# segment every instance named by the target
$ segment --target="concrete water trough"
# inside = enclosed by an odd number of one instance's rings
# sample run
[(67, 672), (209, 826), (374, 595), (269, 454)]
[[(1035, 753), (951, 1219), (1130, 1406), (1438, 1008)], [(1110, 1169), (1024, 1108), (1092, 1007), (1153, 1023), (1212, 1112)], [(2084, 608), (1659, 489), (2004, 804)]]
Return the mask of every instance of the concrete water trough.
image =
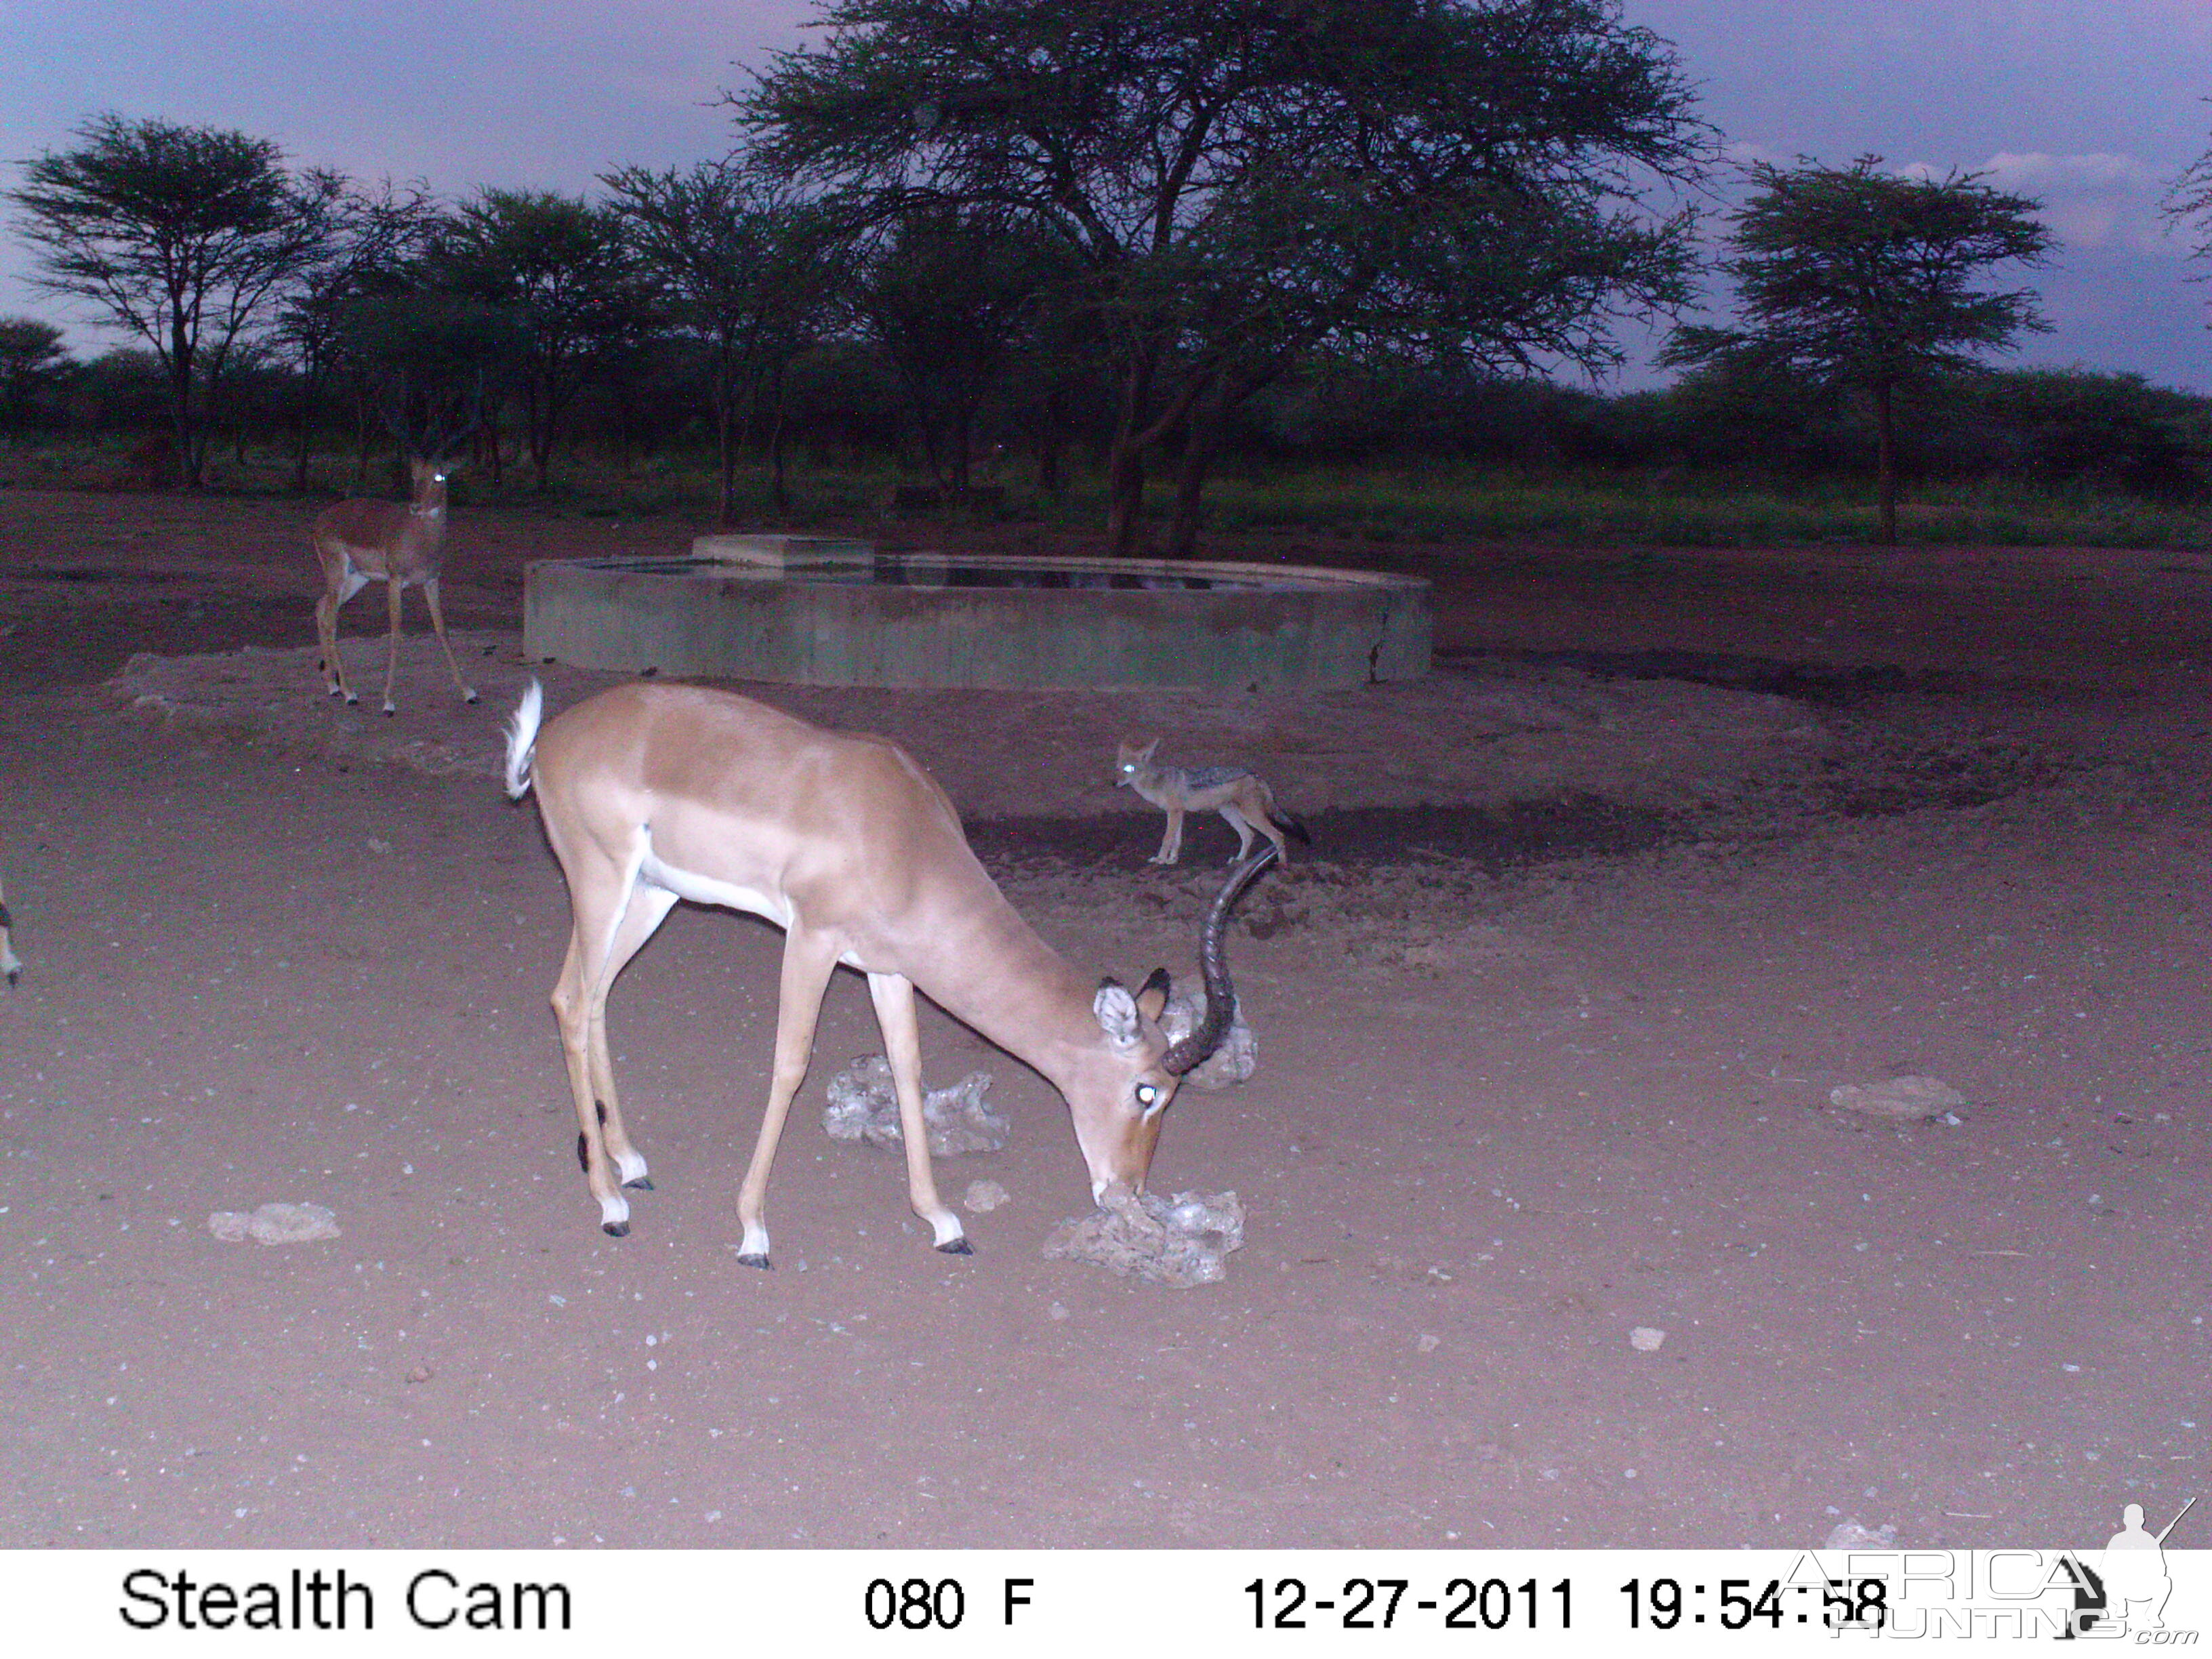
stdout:
[(865, 542), (770, 536), (701, 537), (689, 556), (538, 561), (526, 571), (525, 649), (531, 657), (594, 670), (806, 684), (896, 688), (1134, 687), (1334, 689), (1425, 675), (1431, 659), (1429, 584), (1421, 579), (1316, 568), (1077, 557), (879, 552)]

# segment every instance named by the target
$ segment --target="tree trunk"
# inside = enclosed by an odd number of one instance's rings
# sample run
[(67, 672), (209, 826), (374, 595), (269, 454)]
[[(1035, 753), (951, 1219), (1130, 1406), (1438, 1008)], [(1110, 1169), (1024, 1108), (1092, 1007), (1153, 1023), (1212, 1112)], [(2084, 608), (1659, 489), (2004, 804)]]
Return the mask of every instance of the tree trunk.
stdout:
[(496, 489), (503, 485), (505, 459), (501, 427), (504, 399), (495, 403), (487, 414), (483, 428), (491, 484)]
[(199, 450), (194, 441), (196, 422), (191, 399), (196, 364), (194, 343), (181, 314), (173, 316), (170, 329), (169, 375), (171, 409), (179, 486), (185, 490), (197, 489), (201, 479)]
[(1066, 442), (1066, 423), (1063, 393), (1057, 386), (1047, 394), (1041, 428), (1037, 434), (1036, 482), (1039, 491), (1056, 498), (1065, 490), (1062, 461)]
[(964, 503), (971, 484), (971, 433), (969, 411), (963, 408), (956, 408), (952, 416), (951, 451), (949, 471), (949, 500)]
[(1112, 441), (1107, 459), (1108, 520), (1108, 549), (1112, 556), (1133, 556), (1139, 552), (1142, 532), (1141, 515), (1145, 481), (1144, 446), (1126, 434), (1117, 434)]
[(772, 505), (779, 523), (787, 520), (791, 510), (787, 483), (785, 438), (786, 410), (784, 367), (780, 362), (775, 371), (772, 386), (773, 407), (769, 447), (771, 464)]
[(1171, 559), (1191, 557), (1202, 518), (1204, 485), (1212, 463), (1218, 449), (1223, 422), (1218, 407), (1203, 408), (1191, 422), (1176, 474), (1173, 509), (1165, 555)]
[(1898, 486), (1893, 407), (1893, 387), (1886, 382), (1877, 384), (1874, 389), (1878, 440), (1878, 461), (1879, 544), (1894, 547), (1898, 542)]
[(307, 488), (310, 465), (313, 421), (313, 399), (309, 398), (303, 408), (297, 427), (293, 489), (295, 493), (304, 494)]
[(534, 391), (526, 395), (526, 443), (535, 473), (534, 488), (538, 494), (544, 495), (549, 488), (550, 453), (553, 436), (550, 421), (542, 421), (538, 398)]
[(712, 384), (713, 410), (715, 421), (718, 448), (718, 503), (715, 522), (718, 530), (732, 529), (734, 501), (735, 440), (733, 413), (735, 370), (732, 343), (726, 340), (720, 343)]

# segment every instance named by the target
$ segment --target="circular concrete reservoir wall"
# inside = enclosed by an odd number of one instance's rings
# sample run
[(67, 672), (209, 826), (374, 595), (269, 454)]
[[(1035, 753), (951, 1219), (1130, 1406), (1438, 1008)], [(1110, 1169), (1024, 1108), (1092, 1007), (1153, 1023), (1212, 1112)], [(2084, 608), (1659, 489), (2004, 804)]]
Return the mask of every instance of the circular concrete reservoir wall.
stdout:
[(1315, 568), (1048, 556), (1016, 557), (931, 553), (879, 554), (866, 544), (777, 537), (702, 537), (690, 556), (539, 561), (526, 571), (525, 649), (530, 656), (589, 669), (794, 684), (897, 688), (1132, 687), (1340, 688), (1425, 675), (1431, 659), (1429, 584), (1421, 579)]

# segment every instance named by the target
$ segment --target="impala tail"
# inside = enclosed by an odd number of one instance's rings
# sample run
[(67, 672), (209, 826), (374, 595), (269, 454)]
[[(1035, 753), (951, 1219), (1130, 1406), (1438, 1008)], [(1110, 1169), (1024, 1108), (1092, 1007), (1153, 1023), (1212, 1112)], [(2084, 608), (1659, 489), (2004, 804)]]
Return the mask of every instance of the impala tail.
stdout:
[(532, 765), (543, 713), (542, 684), (534, 678), (525, 691), (506, 728), (505, 788), (509, 799), (519, 799), (530, 791), (532, 782)]

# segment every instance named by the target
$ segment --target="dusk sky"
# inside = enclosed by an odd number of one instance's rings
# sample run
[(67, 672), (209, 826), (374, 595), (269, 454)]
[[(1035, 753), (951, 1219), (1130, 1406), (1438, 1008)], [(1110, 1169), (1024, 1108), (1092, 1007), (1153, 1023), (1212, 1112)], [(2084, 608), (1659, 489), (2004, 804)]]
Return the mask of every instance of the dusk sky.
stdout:
[[(447, 196), (484, 184), (581, 191), (616, 164), (680, 165), (726, 152), (732, 131), (715, 98), (772, 49), (797, 45), (815, 8), (805, 0), (446, 1), (434, 8), (319, 0), (146, 0), (130, 5), (0, 0), (0, 158), (10, 163), (70, 143), (73, 127), (103, 108), (276, 137), (295, 162), (334, 166), (360, 177), (421, 178)], [(1742, 158), (1841, 161), (1872, 151), (1898, 167), (1986, 171), (1998, 185), (2042, 198), (2060, 241), (2052, 267), (2031, 277), (2057, 331), (2028, 341), (2020, 362), (2140, 371), (2157, 382), (2212, 392), (2211, 295), (2156, 216), (2160, 194), (2212, 136), (2212, 0), (1627, 0), (1627, 15), (1674, 41), (1701, 90), (1701, 111)], [(11, 235), (0, 244), (0, 313), (76, 321), (21, 284), (27, 259)], [(114, 337), (74, 325), (79, 349), (96, 349)]]

